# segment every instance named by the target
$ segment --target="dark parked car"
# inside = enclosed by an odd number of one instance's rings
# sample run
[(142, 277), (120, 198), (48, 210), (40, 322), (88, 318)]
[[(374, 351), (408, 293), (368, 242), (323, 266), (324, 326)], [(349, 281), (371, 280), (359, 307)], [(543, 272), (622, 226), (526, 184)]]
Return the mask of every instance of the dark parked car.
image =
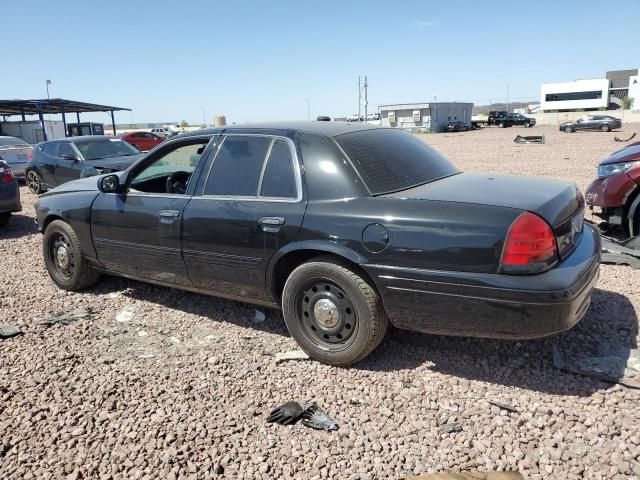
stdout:
[(125, 141), (134, 146), (138, 149), (143, 152), (149, 151), (159, 144), (163, 142), (165, 139), (153, 133), (145, 131), (135, 131), (131, 132), (127, 132), (121, 135), (120, 138)]
[(26, 168), (26, 182), (31, 192), (38, 194), (63, 183), (84, 177), (123, 170), (136, 161), (141, 155), (137, 149), (122, 140), (112, 137), (92, 135), (88, 136), (73, 137), (40, 143), (35, 147), (33, 157)]
[(25, 168), (32, 155), (33, 146), (21, 139), (10, 136), (0, 136), (0, 158), (1, 158), (10, 165), (15, 176), (19, 178), (24, 178), (25, 174)]
[(11, 213), (21, 211), (21, 207), (19, 186), (16, 178), (10, 166), (2, 160), (0, 160), (0, 227), (7, 225), (11, 217)]
[(469, 125), (463, 122), (458, 120), (448, 122), (445, 126), (445, 131), (450, 132), (468, 131), (470, 129)]
[(531, 117), (527, 117), (523, 115), (518, 113), (516, 113), (507, 115), (512, 122), (512, 125), (524, 126), (526, 128), (534, 126), (536, 124), (536, 120)]
[(349, 365), (367, 356), (382, 340), (390, 322), (401, 328), (429, 333), (518, 339), (542, 337), (571, 328), (586, 312), (599, 269), (601, 247), (598, 232), (583, 223), (584, 200), (574, 184), (541, 178), (464, 173), (416, 136), (400, 130), (343, 122), (303, 122), (246, 125), (196, 131), (167, 141), (125, 171), (69, 182), (39, 197), (36, 206), (37, 223), (43, 235), (44, 260), (52, 280), (62, 289), (79, 290), (97, 282), (102, 272), (158, 284), (282, 308), (288, 330), (303, 350), (314, 358), (333, 365)]
[(616, 129), (621, 128), (622, 124), (621, 120), (614, 117), (603, 115), (588, 115), (572, 122), (570, 121), (562, 123), (559, 128), (562, 131), (569, 133), (579, 130), (599, 130), (603, 132), (607, 132)]
[(609, 226), (619, 227), (627, 235), (633, 237), (640, 236), (640, 144), (634, 144), (615, 152), (600, 163), (597, 172), (597, 179), (587, 188), (586, 199), (587, 203), (594, 215), (598, 216)]

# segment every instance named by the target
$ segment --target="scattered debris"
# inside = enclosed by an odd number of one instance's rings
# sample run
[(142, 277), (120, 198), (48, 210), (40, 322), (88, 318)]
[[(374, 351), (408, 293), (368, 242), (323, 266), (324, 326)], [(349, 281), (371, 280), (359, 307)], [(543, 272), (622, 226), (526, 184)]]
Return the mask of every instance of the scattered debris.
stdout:
[(22, 332), (20, 328), (14, 326), (8, 325), (0, 325), (0, 338), (4, 339), (8, 339), (22, 334)]
[(640, 268), (640, 250), (632, 249), (627, 247), (625, 242), (619, 242), (613, 239), (601, 235), (602, 247), (602, 252), (601, 263), (607, 264), (624, 265), (628, 265), (634, 268)]
[(538, 136), (525, 136), (517, 135), (514, 140), (515, 143), (522, 144), (544, 144), (545, 142), (545, 137), (544, 135)]
[(462, 427), (459, 423), (455, 422), (452, 423), (444, 425), (439, 428), (439, 433), (443, 434), (448, 433), (457, 433), (463, 431)]
[(68, 325), (76, 321), (82, 320), (86, 319), (90, 317), (92, 313), (88, 310), (84, 308), (79, 308), (69, 312), (59, 312), (50, 316), (41, 323), (42, 324), (50, 327), (57, 324)]
[(276, 363), (279, 363), (290, 360), (306, 360), (310, 358), (306, 353), (301, 350), (292, 350), (294, 351), (283, 352), (279, 352), (275, 354)]
[(301, 419), (303, 425), (311, 429), (330, 431), (336, 431), (339, 427), (337, 423), (332, 419), (315, 403), (309, 404), (303, 404), (293, 401), (284, 404), (272, 411), (268, 417), (267, 422), (285, 425), (293, 425)]
[(144, 330), (139, 330), (137, 333), (138, 336), (140, 337), (144, 337), (148, 336), (148, 332)]
[(252, 323), (257, 324), (261, 324), (265, 322), (266, 317), (265, 313), (257, 309), (255, 311), (254, 317), (251, 319)]
[(304, 426), (318, 430), (333, 431), (337, 431), (339, 427), (337, 423), (332, 419), (319, 407), (314, 403), (304, 410), (302, 422)]
[(292, 425), (302, 418), (305, 408), (297, 402), (292, 401), (284, 404), (272, 411), (266, 421), (270, 423), (275, 423), (283, 425)]
[(602, 342), (592, 346), (588, 349), (582, 348), (571, 349), (571, 346), (560, 343), (554, 344), (553, 355), (553, 363), (556, 368), (620, 384), (634, 388), (640, 388), (640, 351), (621, 345)]
[(635, 131), (630, 137), (626, 139), (622, 139), (616, 136), (614, 136), (614, 141), (619, 142), (627, 142), (635, 138), (636, 134)]
[(117, 321), (122, 323), (131, 321), (135, 317), (136, 311), (135, 307), (127, 306), (117, 313), (115, 318), (116, 320)]
[(507, 411), (511, 413), (520, 413), (518, 409), (513, 406), (509, 404), (496, 401), (492, 400), (486, 400), (489, 404), (493, 405), (503, 410)]
[(429, 474), (413, 476), (408, 477), (407, 480), (524, 480), (524, 478), (519, 472), (462, 472), (460, 473), (445, 473)]

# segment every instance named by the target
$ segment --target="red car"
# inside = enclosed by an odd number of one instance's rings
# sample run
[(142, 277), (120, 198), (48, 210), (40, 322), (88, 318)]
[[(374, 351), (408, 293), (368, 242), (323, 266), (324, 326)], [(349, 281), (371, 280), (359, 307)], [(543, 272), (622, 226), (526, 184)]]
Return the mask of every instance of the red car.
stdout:
[(587, 204), (594, 214), (602, 219), (611, 226), (620, 227), (625, 233), (631, 237), (640, 235), (640, 142), (637, 142), (613, 153), (599, 164), (597, 174), (598, 178), (588, 187), (585, 197)]
[(136, 147), (140, 150), (144, 152), (152, 149), (165, 139), (153, 133), (145, 131), (135, 131), (133, 132), (128, 132), (120, 136), (121, 139), (132, 145)]

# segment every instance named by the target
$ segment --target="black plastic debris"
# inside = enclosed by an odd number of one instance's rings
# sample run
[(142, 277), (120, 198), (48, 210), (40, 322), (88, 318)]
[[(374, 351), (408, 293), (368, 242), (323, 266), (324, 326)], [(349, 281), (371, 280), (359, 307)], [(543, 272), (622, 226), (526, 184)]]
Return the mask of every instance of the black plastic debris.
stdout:
[(292, 401), (284, 404), (272, 411), (267, 418), (267, 422), (285, 425), (293, 425), (301, 419), (303, 425), (309, 428), (320, 430), (333, 431), (338, 430), (338, 424), (332, 419), (315, 403), (309, 404), (302, 404)]
[(440, 427), (439, 429), (439, 433), (442, 434), (448, 433), (449, 434), (461, 432), (463, 430), (461, 425), (459, 423), (453, 422), (455, 423), (446, 424)]
[(14, 326), (8, 325), (0, 325), (0, 339), (8, 339), (22, 334), (22, 332), (20, 328)]
[(622, 139), (616, 136), (614, 136), (614, 141), (619, 142), (628, 142), (636, 137), (636, 133), (634, 132), (630, 137), (626, 139)]
[(86, 319), (91, 316), (91, 312), (88, 310), (83, 308), (79, 308), (69, 312), (59, 312), (50, 316), (40, 323), (49, 327), (57, 324), (68, 325), (73, 322)]
[(544, 135), (538, 136), (525, 136), (517, 135), (514, 140), (515, 143), (522, 144), (543, 144), (545, 143), (545, 139)]
[(296, 423), (301, 419), (305, 409), (297, 402), (287, 402), (271, 412), (266, 421), (270, 423), (275, 423), (283, 425), (291, 425)]
[(511, 413), (519, 413), (519, 410), (517, 409), (513, 406), (508, 404), (493, 400), (486, 400), (489, 404), (493, 405), (503, 410), (507, 411)]
[(623, 265), (627, 265), (633, 268), (640, 268), (640, 250), (633, 248), (628, 248), (628, 241), (620, 242), (608, 237), (601, 235), (602, 249), (601, 263), (606, 264)]
[(312, 428), (317, 430), (334, 431), (338, 430), (338, 424), (332, 419), (319, 407), (314, 403), (306, 409), (303, 414), (302, 424), (307, 427)]

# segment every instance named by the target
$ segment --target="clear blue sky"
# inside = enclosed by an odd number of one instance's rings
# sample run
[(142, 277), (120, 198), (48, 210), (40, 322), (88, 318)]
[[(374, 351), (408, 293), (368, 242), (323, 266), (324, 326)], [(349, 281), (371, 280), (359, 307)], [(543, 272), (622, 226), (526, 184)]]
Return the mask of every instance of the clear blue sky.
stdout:
[[(1, 26), (0, 98), (44, 98), (46, 79), (52, 79), (51, 96), (130, 107), (136, 122), (182, 120), (202, 123), (202, 106), (210, 122), (215, 113), (225, 113), (229, 121), (305, 119), (308, 111), (304, 98), (310, 99), (312, 115), (344, 116), (357, 110), (357, 78), (360, 73), (369, 77), (370, 105), (431, 100), (435, 94), (439, 100), (472, 101), (477, 104), (505, 100), (507, 82), (512, 100), (538, 99), (540, 83), (604, 76), (606, 70), (640, 67), (640, 38), (638, 34), (640, 0), (619, 0), (614, 3), (586, 0), (548, 1), (338, 1), (160, 1), (102, 1), (0, 0)], [(116, 114), (117, 123), (130, 123), (132, 115), (127, 112)], [(92, 118), (107, 122), (107, 116), (99, 113)]]

